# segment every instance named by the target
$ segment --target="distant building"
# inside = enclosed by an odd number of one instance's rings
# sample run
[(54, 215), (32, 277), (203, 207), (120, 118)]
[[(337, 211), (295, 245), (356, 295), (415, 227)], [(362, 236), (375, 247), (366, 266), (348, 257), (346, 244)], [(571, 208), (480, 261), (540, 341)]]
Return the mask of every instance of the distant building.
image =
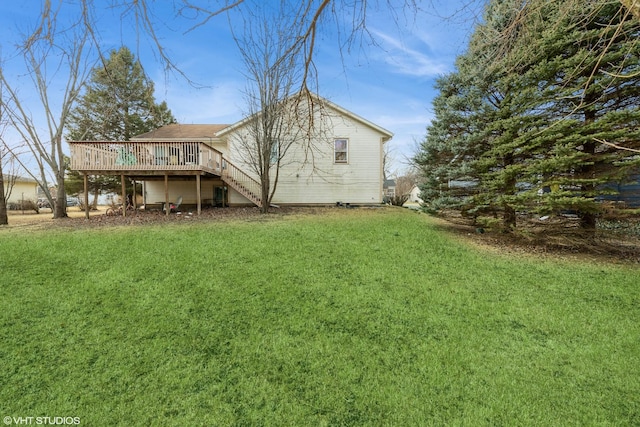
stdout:
[(420, 197), (420, 190), (418, 186), (416, 185), (415, 184), (411, 190), (408, 202), (413, 203), (423, 203), (423, 201)]
[(396, 184), (395, 180), (391, 179), (388, 179), (384, 181), (383, 186), (383, 200), (385, 203), (389, 203), (389, 202), (396, 194)]
[(627, 181), (620, 183), (616, 183), (606, 184), (601, 187), (604, 190), (613, 190), (616, 194), (603, 195), (598, 197), (599, 200), (622, 203), (627, 207), (632, 208), (640, 208), (640, 174), (635, 175), (631, 175)]
[(4, 189), (7, 206), (8, 205), (14, 204), (18, 205), (22, 203), (22, 201), (28, 201), (37, 202), (38, 196), (38, 184), (34, 179), (13, 175), (3, 175)]

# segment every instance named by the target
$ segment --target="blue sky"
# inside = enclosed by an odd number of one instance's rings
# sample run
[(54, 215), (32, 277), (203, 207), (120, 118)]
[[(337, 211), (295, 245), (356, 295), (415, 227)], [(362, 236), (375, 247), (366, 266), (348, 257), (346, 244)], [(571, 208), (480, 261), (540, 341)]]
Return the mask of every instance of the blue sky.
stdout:
[[(473, 20), (482, 7), (483, 0), (435, 0), (422, 2), (424, 11), (407, 17), (400, 15), (397, 25), (386, 8), (369, 8), (368, 27), (378, 46), (363, 45), (341, 55), (336, 43), (336, 36), (332, 28), (322, 31), (318, 41), (315, 60), (319, 73), (319, 95), (395, 133), (390, 145), (394, 170), (402, 170), (404, 158), (412, 156), (432, 117), (431, 101), (436, 94), (433, 87), (436, 76), (453, 70), (454, 58), (464, 51), (467, 39), (473, 27)], [(242, 91), (245, 87), (241, 60), (231, 36), (226, 16), (215, 17), (205, 25), (185, 33), (188, 24), (175, 18), (173, 3), (167, 0), (154, 2), (154, 13), (162, 24), (157, 27), (160, 38), (177, 65), (190, 78), (204, 87), (193, 88), (180, 76), (165, 73), (150, 42), (136, 35), (133, 19), (106, 7), (100, 10), (98, 26), (104, 48), (117, 48), (125, 44), (139, 57), (147, 73), (156, 83), (156, 101), (165, 100), (180, 123), (233, 123), (241, 119), (244, 108)], [(17, 34), (16, 28), (26, 28), (37, 19), (39, 7), (34, 7), (36, 0), (25, 2), (0, 2), (0, 41), (5, 69), (9, 69), (15, 60), (10, 58)], [(20, 90), (24, 96), (32, 88), (25, 84)], [(34, 104), (33, 115), (39, 114), (38, 106)]]

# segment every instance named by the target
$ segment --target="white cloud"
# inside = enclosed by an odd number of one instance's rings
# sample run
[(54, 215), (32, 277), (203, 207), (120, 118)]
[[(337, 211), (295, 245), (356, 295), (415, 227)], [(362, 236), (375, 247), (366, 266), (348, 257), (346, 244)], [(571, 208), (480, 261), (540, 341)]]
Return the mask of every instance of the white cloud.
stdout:
[(377, 55), (377, 59), (383, 61), (392, 67), (394, 72), (407, 75), (419, 77), (432, 77), (444, 73), (450, 69), (450, 63), (444, 58), (438, 58), (429, 44), (428, 45), (429, 38), (423, 34), (419, 37), (411, 36), (411, 42), (418, 46), (414, 48), (408, 46), (406, 42), (377, 30), (372, 30), (372, 32), (384, 51), (384, 53)]

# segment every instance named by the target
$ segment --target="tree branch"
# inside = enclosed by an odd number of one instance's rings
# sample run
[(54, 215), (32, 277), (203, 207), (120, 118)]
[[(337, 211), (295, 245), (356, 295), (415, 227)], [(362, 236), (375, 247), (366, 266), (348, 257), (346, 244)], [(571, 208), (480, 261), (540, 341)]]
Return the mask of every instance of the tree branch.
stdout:
[(611, 143), (607, 141), (596, 138), (592, 139), (600, 143), (617, 149), (628, 151), (636, 153), (640, 153), (640, 150), (621, 146), (617, 144)]

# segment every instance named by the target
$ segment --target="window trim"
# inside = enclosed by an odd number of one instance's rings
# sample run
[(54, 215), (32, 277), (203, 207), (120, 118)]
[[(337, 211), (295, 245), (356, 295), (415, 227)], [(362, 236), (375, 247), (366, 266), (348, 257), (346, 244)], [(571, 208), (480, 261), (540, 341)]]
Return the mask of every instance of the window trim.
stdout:
[[(348, 164), (349, 162), (349, 138), (334, 138), (334, 164)], [(337, 144), (340, 140), (345, 142), (345, 149), (343, 150), (337, 150)], [(344, 153), (345, 157), (345, 160), (338, 160), (336, 156), (340, 153)]]

